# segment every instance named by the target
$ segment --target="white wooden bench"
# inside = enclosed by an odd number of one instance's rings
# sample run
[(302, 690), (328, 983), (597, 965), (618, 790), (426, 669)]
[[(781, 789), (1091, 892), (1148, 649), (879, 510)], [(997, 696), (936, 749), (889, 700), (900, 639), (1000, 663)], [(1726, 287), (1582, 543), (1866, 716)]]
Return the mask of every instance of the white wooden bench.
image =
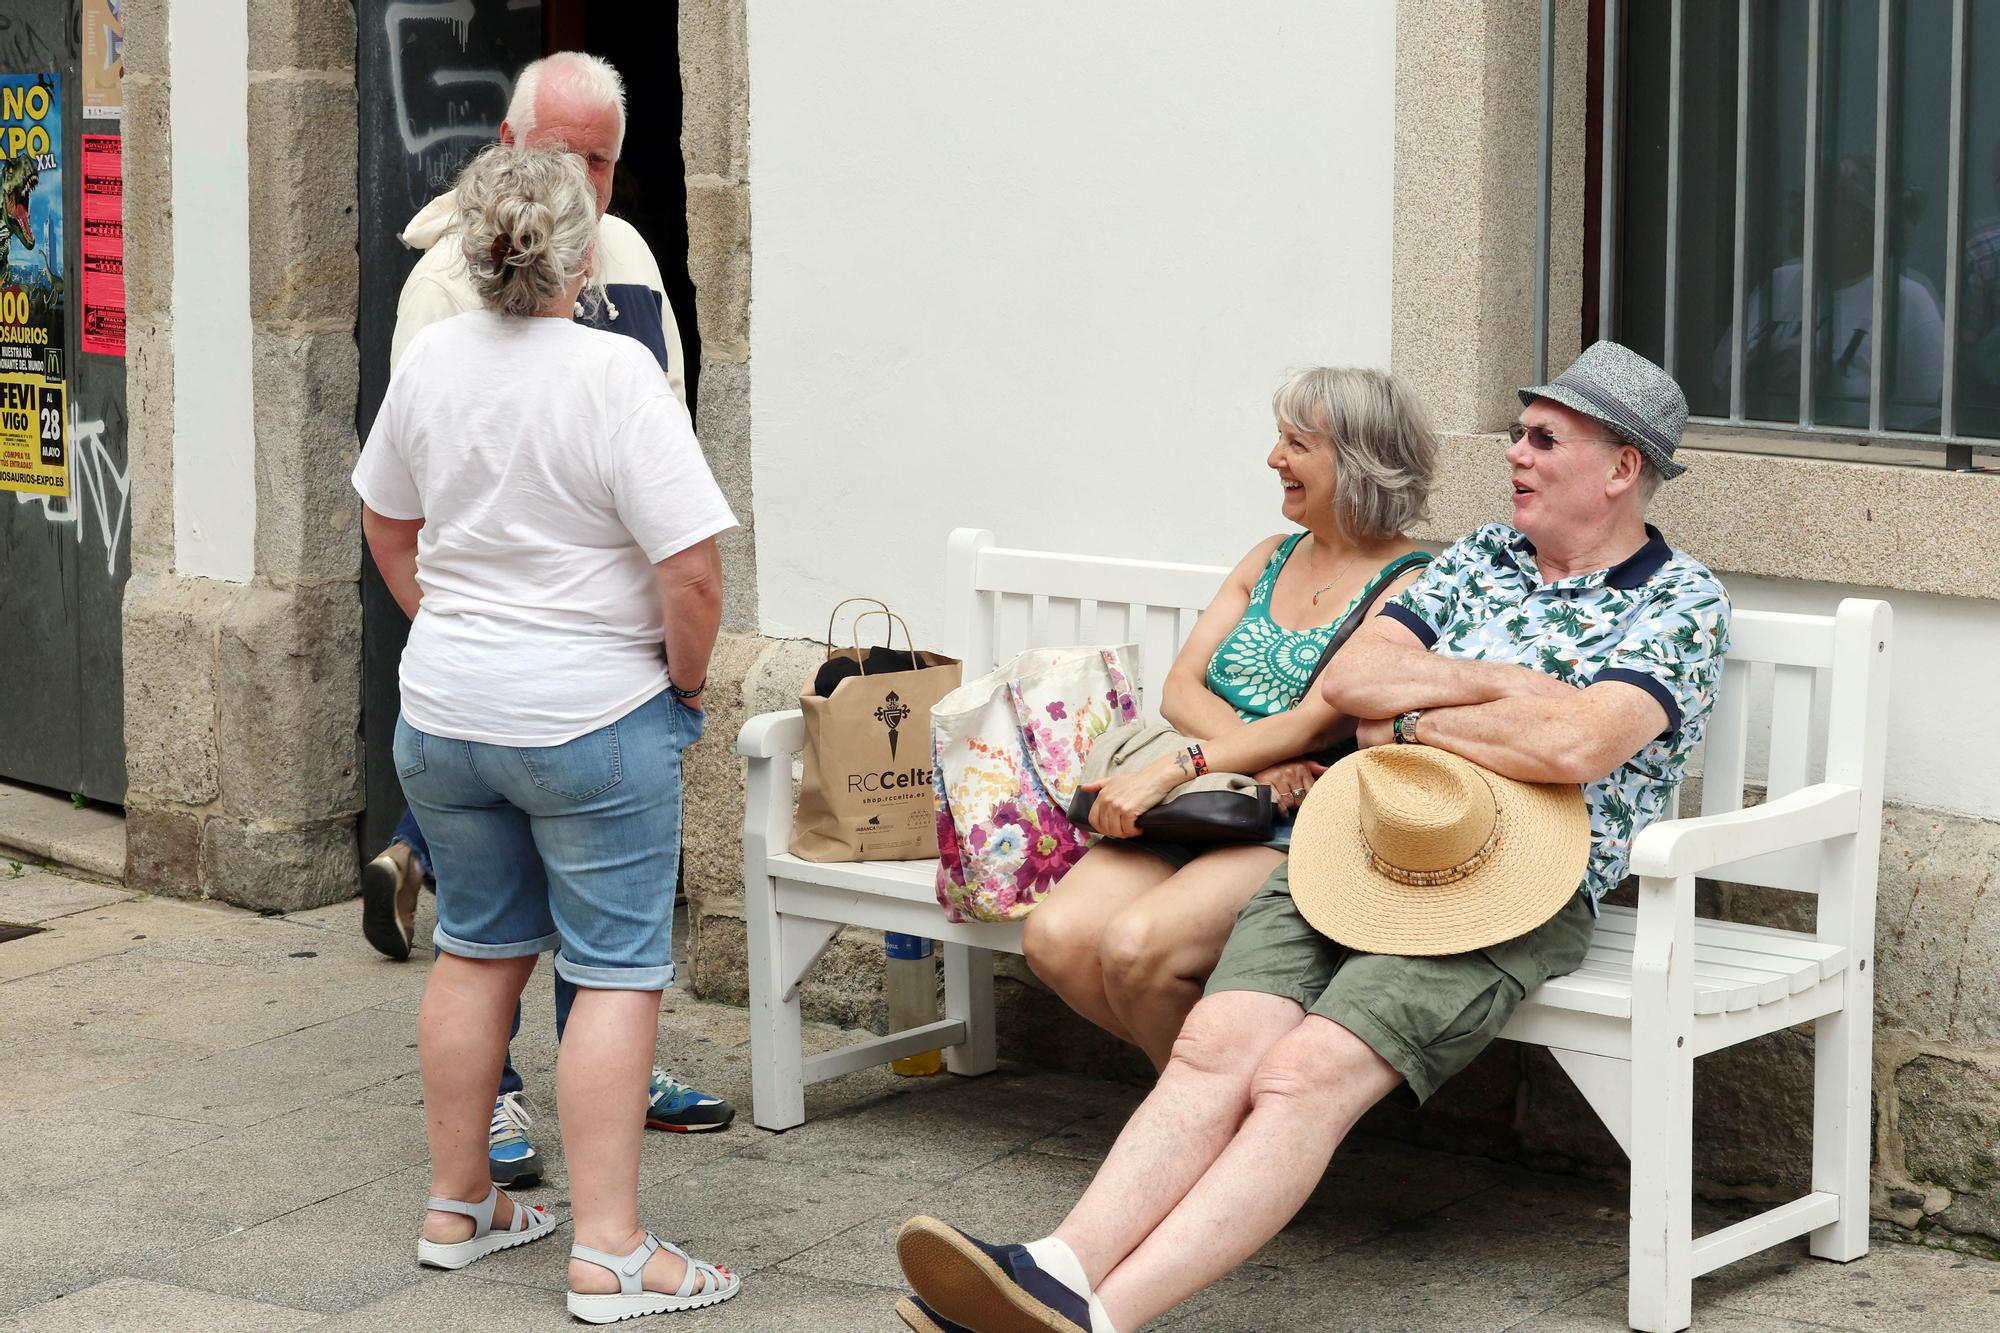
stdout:
[[(1529, 995), (1502, 1035), (1548, 1047), (1631, 1157), (1631, 1326), (1647, 1331), (1688, 1327), (1693, 1277), (1805, 1233), (1813, 1255), (1846, 1262), (1868, 1248), (1873, 929), (1886, 727), (1889, 605), (1850, 598), (1830, 617), (1737, 611), (1730, 655), (1704, 745), (1702, 815), (1652, 824), (1635, 839), (1630, 865), (1640, 884), (1638, 909), (1605, 907), (1584, 965)], [(778, 1131), (803, 1123), (806, 1085), (941, 1046), (950, 1071), (970, 1076), (995, 1066), (992, 951), (1021, 952), (1019, 925), (946, 923), (933, 895), (934, 861), (816, 864), (789, 856), (794, 758), (804, 741), (797, 710), (751, 718), (737, 745), (750, 762), (744, 839), (755, 1124)], [(948, 631), (942, 649), (962, 659), (969, 678), (1027, 646), (1134, 641), (1142, 647), (1142, 707), (1155, 700), (1174, 653), (1226, 570), (999, 548), (987, 531), (957, 529), (947, 546)], [(1692, 1235), (1693, 1061), (1699, 1056), (1806, 1021), (1816, 1025), (1812, 1192), (1704, 1237)], [(808, 1057), (801, 1050), (799, 984), (844, 924), (938, 939), (945, 973), (945, 1017), (930, 1024)], [(1817, 930), (1805, 934), (1696, 917), (1696, 876), (1817, 894)], [(1753, 716), (1765, 751), (1763, 804), (1743, 809)]]

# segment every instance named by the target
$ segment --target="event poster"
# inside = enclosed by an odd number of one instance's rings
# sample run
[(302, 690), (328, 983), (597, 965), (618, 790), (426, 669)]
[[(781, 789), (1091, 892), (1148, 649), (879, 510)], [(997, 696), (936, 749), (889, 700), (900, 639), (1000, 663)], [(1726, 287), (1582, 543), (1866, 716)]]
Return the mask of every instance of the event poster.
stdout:
[(80, 253), (82, 318), (81, 346), (84, 353), (124, 357), (125, 351), (126, 310), (123, 271), (122, 203), (123, 195), (121, 139), (116, 135), (81, 135)]
[(124, 0), (83, 0), (81, 15), (81, 50), (82, 117), (118, 119), (122, 113), (122, 11)]
[(65, 496), (69, 487), (64, 361), (66, 285), (63, 245), (60, 78), (55, 73), (0, 75), (0, 219), (4, 219), (4, 271), (0, 271), (0, 489)]

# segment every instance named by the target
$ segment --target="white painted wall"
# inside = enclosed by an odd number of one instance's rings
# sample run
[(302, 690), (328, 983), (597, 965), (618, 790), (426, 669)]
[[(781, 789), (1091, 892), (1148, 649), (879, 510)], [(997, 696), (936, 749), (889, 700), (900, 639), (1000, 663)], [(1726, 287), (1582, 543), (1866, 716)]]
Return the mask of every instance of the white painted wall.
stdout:
[(248, 48), (247, 0), (176, 0), (169, 17), (173, 227), (174, 464), (175, 568), (180, 575), (247, 583), (255, 573), (255, 456), (249, 275)]
[[(1846, 595), (1885, 599), (1893, 606), (1892, 685), (1885, 796), (1891, 802), (1924, 806), (1989, 819), (2000, 819), (2000, 710), (1991, 705), (1992, 664), (2000, 659), (2000, 602), (1774, 580), (1735, 575), (1724, 579), (1737, 608), (1830, 615)], [(1748, 761), (1753, 775), (1762, 773), (1763, 746), (1753, 746)], [(1822, 745), (1812, 758), (1816, 776), (1825, 758)], [(1823, 720), (1826, 703), (1823, 690), (1815, 701)]]
[(1034, 0), (985, 5), (749, 0), (751, 201), (756, 260), (751, 321), (755, 498), (762, 630), (776, 636), (820, 635), (833, 602), (856, 592), (885, 597), (905, 612), (920, 639), (942, 632), (941, 560), (946, 532), (963, 523), (990, 527), (1004, 544), (1230, 565), (1259, 537), (1283, 529), (1277, 486), (1262, 462), (1272, 440), (1268, 396), (1288, 367), (1313, 363), (1386, 365), (1389, 358), (1394, 49), (1394, 1), (1265, 0), (1226, 5)]

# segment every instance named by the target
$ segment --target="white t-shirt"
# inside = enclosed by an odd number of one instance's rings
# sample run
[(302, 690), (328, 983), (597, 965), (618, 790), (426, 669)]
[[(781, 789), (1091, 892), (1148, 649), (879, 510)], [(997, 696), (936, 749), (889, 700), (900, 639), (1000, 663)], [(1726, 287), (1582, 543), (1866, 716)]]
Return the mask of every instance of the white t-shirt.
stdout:
[(688, 418), (646, 349), (632, 339), (558, 319), (506, 317), (481, 309), (432, 324), (413, 339), (392, 380), (352, 479), (364, 503), (386, 518), (425, 520), (418, 542), (417, 577), (423, 596), (401, 663), (402, 710), (413, 727), (443, 737), (519, 746), (559, 745), (614, 721), (667, 688), (662, 615), (652, 564), (737, 524), (706, 464)]

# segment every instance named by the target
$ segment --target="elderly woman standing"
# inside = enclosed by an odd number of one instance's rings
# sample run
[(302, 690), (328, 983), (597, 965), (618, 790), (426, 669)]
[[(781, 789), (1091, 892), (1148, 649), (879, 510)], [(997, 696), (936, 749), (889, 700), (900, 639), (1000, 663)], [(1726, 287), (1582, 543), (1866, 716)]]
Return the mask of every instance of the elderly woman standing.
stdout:
[[(1315, 368), (1294, 373), (1272, 398), (1278, 437), (1266, 460), (1281, 486), (1281, 516), (1305, 531), (1266, 538), (1241, 559), (1198, 621), (1167, 676), (1161, 713), (1176, 730), (1201, 740), (1202, 760), (1210, 770), (1250, 774), (1270, 785), (1283, 813), (1294, 812), (1336, 748), (1351, 748), (1355, 723), (1307, 688), (1313, 668), (1348, 614), (1384, 587), (1391, 593), (1412, 582), (1428, 559), (1403, 532), (1424, 513), (1437, 447), (1419, 401), (1400, 378), (1372, 370)], [(1031, 968), (1075, 1010), (1114, 1035), (1138, 1045), (1160, 1069), (1221, 953), (1237, 913), (1285, 854), (1268, 845), (1195, 849), (1157, 843), (1105, 840), (1088, 852), (1026, 919), (1024, 948)], [(1132, 839), (1138, 818), (1192, 774), (1184, 751), (1134, 773), (1121, 773), (1100, 787), (1090, 822), (1109, 839)]]
[(400, 670), (403, 705), (393, 749), (405, 794), (429, 837), (437, 880), (438, 950), (419, 1016), (419, 1046), (432, 1158), (432, 1194), (417, 1247), (420, 1262), (450, 1269), (546, 1235), (555, 1223), (541, 1209), (519, 1206), (488, 1182), (487, 1128), (514, 1004), (542, 951), (580, 991), (558, 1058), (557, 1092), (575, 1215), (568, 1310), (591, 1323), (712, 1304), (736, 1295), (739, 1278), (658, 1241), (638, 1221), (637, 1173), (659, 998), (672, 979), (671, 926), (680, 821), (680, 754), (701, 736), (703, 687), (721, 611), (717, 534), (735, 525), (682, 410), (647, 351), (634, 341), (571, 322), (588, 284), (597, 230), (596, 200), (582, 161), (568, 154), (494, 146), (460, 176), (458, 233), (484, 308), (426, 327), (405, 351), (354, 475), (370, 549), (388, 587), (414, 622)]

